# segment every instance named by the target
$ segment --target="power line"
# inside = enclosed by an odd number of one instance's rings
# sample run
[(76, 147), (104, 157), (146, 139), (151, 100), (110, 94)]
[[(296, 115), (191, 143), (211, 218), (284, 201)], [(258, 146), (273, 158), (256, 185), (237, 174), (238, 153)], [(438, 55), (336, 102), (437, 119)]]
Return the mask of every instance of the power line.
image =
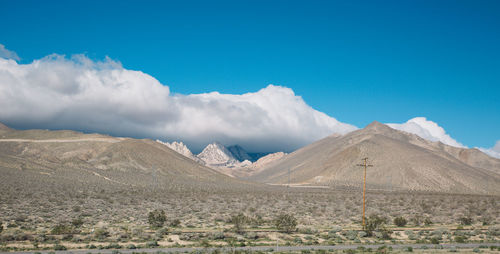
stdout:
[(362, 158), (363, 164), (357, 164), (357, 166), (365, 167), (364, 168), (364, 172), (363, 191), (363, 199), (362, 224), (364, 230), (366, 226), (365, 221), (365, 205), (366, 201), (365, 197), (366, 193), (366, 177), (367, 167), (373, 167), (373, 165), (367, 163), (368, 157)]

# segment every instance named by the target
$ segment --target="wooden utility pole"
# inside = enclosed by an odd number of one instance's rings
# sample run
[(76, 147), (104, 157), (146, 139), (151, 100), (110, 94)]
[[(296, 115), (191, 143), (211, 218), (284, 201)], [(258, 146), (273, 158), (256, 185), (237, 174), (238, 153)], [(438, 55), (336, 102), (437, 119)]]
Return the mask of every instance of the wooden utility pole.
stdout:
[(366, 226), (365, 221), (365, 205), (366, 185), (366, 175), (367, 167), (373, 167), (373, 165), (368, 164), (367, 160), (369, 159), (366, 157), (362, 159), (363, 163), (364, 164), (357, 164), (357, 166), (365, 167), (364, 168), (364, 172), (363, 191), (363, 205), (362, 224), (364, 230)]

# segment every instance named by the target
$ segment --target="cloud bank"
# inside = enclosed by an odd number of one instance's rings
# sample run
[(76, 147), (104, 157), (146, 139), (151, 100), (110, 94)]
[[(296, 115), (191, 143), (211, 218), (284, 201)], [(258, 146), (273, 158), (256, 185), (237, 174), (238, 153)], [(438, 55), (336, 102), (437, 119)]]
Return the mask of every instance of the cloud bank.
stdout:
[[(70, 58), (55, 54), (36, 60), (29, 64), (18, 64), (19, 58), (16, 53), (8, 50), (0, 43), (0, 122), (18, 128), (70, 129), (91, 132), (105, 133), (118, 136), (144, 137), (171, 141), (178, 140), (184, 141), (192, 150), (199, 153), (206, 144), (218, 141), (226, 145), (238, 144), (251, 152), (292, 151), (314, 141), (334, 133), (344, 134), (357, 129), (355, 126), (341, 122), (307, 105), (301, 97), (294, 94), (292, 89), (280, 86), (270, 85), (256, 92), (241, 94), (223, 94), (216, 92), (185, 95), (171, 93), (169, 88), (151, 76), (142, 72), (125, 69), (119, 62), (107, 58), (102, 61), (94, 61), (83, 55), (75, 55)], [(465, 148), (465, 146), (449, 136), (438, 124), (423, 117), (416, 117), (402, 124), (392, 123), (386, 124), (395, 129), (413, 133), (427, 140), (438, 141), (448, 145)], [(489, 155), (500, 159), (500, 141), (492, 148), (477, 148)]]
[(217, 141), (227, 145), (238, 144), (250, 151), (268, 152), (275, 151), (291, 151), (335, 132), (342, 134), (355, 130), (355, 126), (343, 123), (307, 105), (301, 97), (294, 94), (293, 90), (285, 87), (270, 85), (254, 93), (238, 94), (223, 94), (216, 92), (185, 95), (171, 93), (169, 87), (161, 84), (158, 80), (142, 72), (124, 69), (120, 63), (107, 58), (102, 61), (93, 61), (83, 55), (76, 55), (69, 58), (55, 54), (36, 60), (29, 64), (20, 64), (16, 62), (17, 55), (4, 56), (8, 51), (2, 46), (3, 54), (0, 60), (0, 121), (17, 128), (70, 129), (104, 133), (120, 136), (159, 138), (165, 140), (182, 140), (194, 150), (201, 150), (206, 144)]
[(391, 128), (415, 134), (423, 138), (434, 142), (439, 141), (443, 143), (448, 145), (462, 148), (466, 148), (464, 145), (458, 142), (447, 134), (446, 134), (445, 130), (436, 123), (432, 121), (428, 120), (424, 117), (418, 117), (411, 119), (402, 124), (390, 123), (385, 124), (391, 127)]
[[(406, 122), (401, 124), (393, 123), (387, 123), (386, 125), (390, 126), (391, 128), (403, 131), (417, 135), (425, 139), (436, 142), (438, 141), (448, 145), (463, 148), (469, 148), (464, 145), (449, 136), (441, 126), (434, 122), (426, 119), (425, 117), (417, 117), (412, 119), (411, 119)], [(482, 148), (476, 147), (476, 148), (492, 157), (499, 158), (500, 160), (500, 139), (493, 148)]]

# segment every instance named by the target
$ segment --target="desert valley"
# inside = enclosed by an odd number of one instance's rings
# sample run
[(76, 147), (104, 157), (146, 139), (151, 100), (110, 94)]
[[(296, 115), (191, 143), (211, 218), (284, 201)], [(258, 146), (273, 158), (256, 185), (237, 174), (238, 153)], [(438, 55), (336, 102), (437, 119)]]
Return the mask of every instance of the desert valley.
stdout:
[[(2, 250), (121, 249), (172, 247), (216, 247), (294, 245), (308, 245), (445, 243), (498, 243), (500, 235), (500, 161), (475, 149), (458, 148), (425, 140), (413, 134), (396, 130), (376, 121), (364, 128), (344, 135), (332, 135), (291, 153), (262, 154), (251, 156), (240, 147), (226, 147), (218, 143), (210, 144), (199, 155), (194, 155), (184, 144), (83, 133), (71, 131), (16, 130), (0, 125), (0, 201), (2, 228), (0, 238)], [(369, 229), (361, 226), (363, 169), (357, 165), (365, 156), (374, 166), (367, 170), (366, 214)]]

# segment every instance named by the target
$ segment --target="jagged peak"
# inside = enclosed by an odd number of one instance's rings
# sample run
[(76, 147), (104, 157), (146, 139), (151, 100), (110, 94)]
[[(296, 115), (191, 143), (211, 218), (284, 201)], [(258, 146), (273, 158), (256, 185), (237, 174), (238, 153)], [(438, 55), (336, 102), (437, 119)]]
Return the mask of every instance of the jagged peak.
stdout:
[(174, 141), (170, 143), (168, 142), (164, 142), (160, 140), (157, 139), (156, 141), (160, 143), (181, 154), (189, 158), (196, 160), (195, 156), (192, 153), (188, 147), (181, 141)]
[(200, 154), (197, 155), (197, 157), (204, 161), (208, 164), (217, 164), (226, 163), (230, 161), (236, 161), (232, 154), (225, 146), (218, 142), (214, 142), (212, 143), (207, 145)]
[(207, 145), (204, 149), (204, 150), (208, 148), (210, 148), (208, 149), (212, 148), (226, 149), (226, 147), (224, 145), (217, 141), (215, 141)]

